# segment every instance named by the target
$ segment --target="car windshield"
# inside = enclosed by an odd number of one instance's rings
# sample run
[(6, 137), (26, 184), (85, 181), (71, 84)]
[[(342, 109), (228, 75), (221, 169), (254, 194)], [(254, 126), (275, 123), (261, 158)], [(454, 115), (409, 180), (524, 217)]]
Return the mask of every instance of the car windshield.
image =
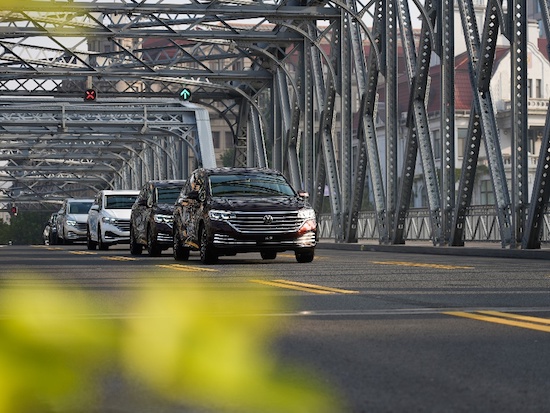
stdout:
[(105, 208), (110, 209), (131, 209), (138, 195), (107, 195), (105, 201)]
[(69, 208), (69, 213), (74, 214), (88, 214), (89, 210), (92, 205), (92, 204), (91, 200), (90, 202), (78, 202), (70, 203)]
[(157, 187), (157, 199), (159, 204), (174, 204), (179, 195), (181, 191), (181, 187), (177, 186), (169, 186), (165, 187)]
[(256, 174), (252, 173), (250, 174), (216, 175), (210, 176), (210, 185), (212, 196), (219, 196), (234, 197), (243, 196), (296, 196), (294, 191), (282, 176), (271, 174)]

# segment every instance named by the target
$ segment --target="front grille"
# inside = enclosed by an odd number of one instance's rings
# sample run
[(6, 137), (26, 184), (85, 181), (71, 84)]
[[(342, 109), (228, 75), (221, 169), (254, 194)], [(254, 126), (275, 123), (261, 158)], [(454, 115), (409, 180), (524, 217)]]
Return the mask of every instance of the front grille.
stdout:
[(115, 226), (121, 231), (127, 232), (130, 231), (130, 220), (125, 220), (117, 219), (115, 223)]
[(76, 225), (74, 227), (76, 231), (82, 232), (86, 232), (87, 230), (87, 223), (76, 223)]
[(303, 221), (298, 215), (297, 211), (280, 212), (278, 211), (273, 211), (269, 212), (235, 212), (235, 218), (231, 218), (228, 222), (239, 232), (247, 234), (280, 234), (298, 231)]

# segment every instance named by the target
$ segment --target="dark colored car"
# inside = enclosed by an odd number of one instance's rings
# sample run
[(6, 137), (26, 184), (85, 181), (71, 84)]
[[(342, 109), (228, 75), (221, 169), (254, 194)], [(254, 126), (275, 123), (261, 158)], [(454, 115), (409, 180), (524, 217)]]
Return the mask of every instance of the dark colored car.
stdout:
[(56, 222), (58, 213), (56, 212), (51, 214), (51, 215), (43, 230), (43, 237), (45, 245), (53, 245), (57, 244), (57, 229)]
[(178, 260), (187, 260), (191, 250), (199, 250), (202, 263), (215, 263), (219, 256), (248, 252), (260, 252), (263, 259), (275, 259), (278, 252), (293, 250), (298, 262), (309, 262), (313, 260), (317, 237), (316, 213), (307, 202), (307, 193), (297, 193), (279, 171), (261, 168), (215, 168), (213, 169), (197, 169), (192, 173), (177, 202), (174, 211), (174, 234), (173, 238), (174, 258)]
[(156, 180), (147, 182), (142, 188), (132, 208), (130, 216), (130, 253), (133, 255), (140, 255), (145, 246), (150, 256), (159, 256), (163, 250), (170, 248), (173, 244), (173, 215), (174, 205), (186, 181), (184, 180)]

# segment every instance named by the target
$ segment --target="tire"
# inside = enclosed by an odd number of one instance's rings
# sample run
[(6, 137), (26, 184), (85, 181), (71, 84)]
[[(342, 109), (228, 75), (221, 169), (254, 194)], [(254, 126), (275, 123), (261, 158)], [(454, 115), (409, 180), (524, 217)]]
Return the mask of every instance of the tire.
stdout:
[(218, 256), (216, 253), (214, 248), (208, 241), (206, 228), (203, 226), (201, 226), (200, 233), (200, 249), (199, 247), (200, 255), (200, 259), (203, 264), (215, 264), (218, 260)]
[(97, 246), (97, 243), (91, 239), (91, 236), (89, 228), (87, 230), (87, 249), (90, 250), (95, 250)]
[(62, 239), (62, 244), (67, 245), (71, 245), (72, 243), (72, 241), (67, 239), (66, 234), (64, 231), (63, 241)]
[(260, 253), (263, 260), (273, 260), (276, 258), (277, 254), (277, 252), (275, 251), (262, 251)]
[(181, 245), (179, 241), (178, 236), (176, 232), (174, 232), (173, 239), (173, 255), (175, 260), (178, 261), (188, 261), (190, 253), (189, 249)]
[(307, 250), (305, 251), (297, 251), (296, 250), (295, 255), (297, 262), (302, 263), (309, 263), (313, 261), (314, 257), (314, 251), (312, 250)]
[(110, 245), (102, 241), (101, 228), (99, 225), (97, 231), (98, 241), (98, 246), (99, 250), (108, 250), (109, 246)]
[(142, 245), (137, 243), (135, 239), (134, 232), (132, 226), (130, 228), (130, 237), (129, 244), (130, 254), (133, 255), (141, 255), (142, 253), (143, 247)]
[(147, 232), (147, 245), (148, 255), (152, 257), (161, 255), (162, 249), (158, 244), (157, 240), (153, 237), (153, 231), (151, 227), (149, 225)]

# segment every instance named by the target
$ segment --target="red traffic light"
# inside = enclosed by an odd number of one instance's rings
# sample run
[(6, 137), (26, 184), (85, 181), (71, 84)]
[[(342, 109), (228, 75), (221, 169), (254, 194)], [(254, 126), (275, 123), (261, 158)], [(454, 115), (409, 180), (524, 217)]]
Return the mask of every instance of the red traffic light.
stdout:
[(97, 93), (95, 89), (88, 89), (85, 91), (84, 100), (87, 101), (95, 101), (97, 97)]
[(16, 206), (12, 206), (11, 209), (11, 214), (15, 216), (17, 216), (18, 212), (18, 207)]

